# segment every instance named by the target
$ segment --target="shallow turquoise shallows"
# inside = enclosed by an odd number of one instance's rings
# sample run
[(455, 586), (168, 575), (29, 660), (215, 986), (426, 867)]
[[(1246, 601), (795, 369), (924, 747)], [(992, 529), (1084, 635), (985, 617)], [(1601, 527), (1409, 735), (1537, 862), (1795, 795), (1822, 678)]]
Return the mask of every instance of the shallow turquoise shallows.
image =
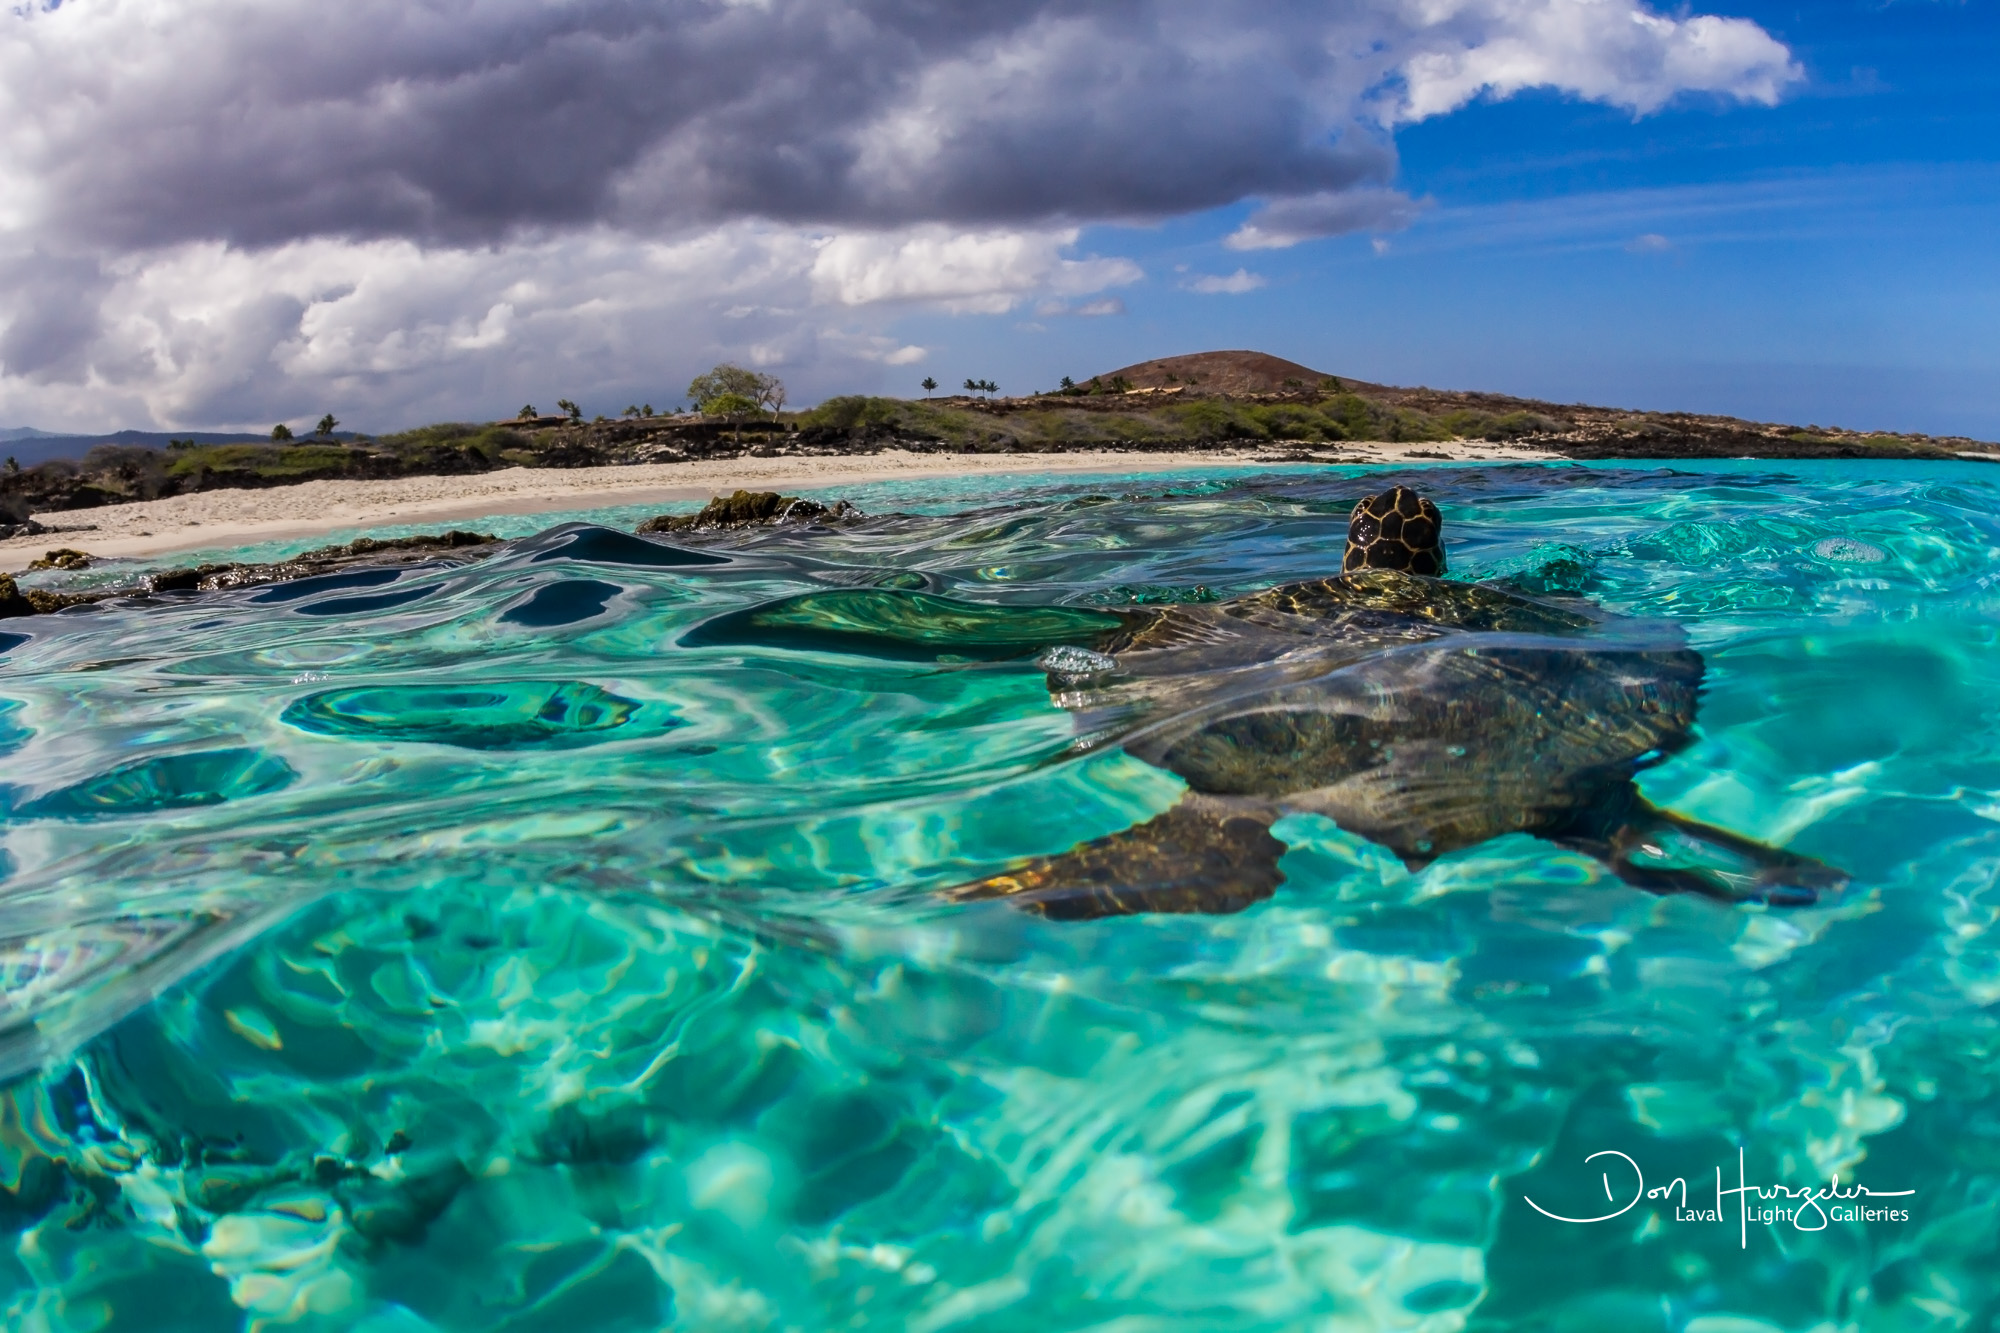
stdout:
[[(248, 1329), (641, 1333), (646, 1330), (1535, 1330), (1787, 1333), (1992, 1328), (2000, 1300), (2000, 467), (1747, 462), (1687, 467), (1476, 467), (1398, 473), (1443, 508), (1454, 579), (1503, 578), (1681, 624), (1709, 664), (1695, 742), (1639, 779), (1653, 801), (1838, 864), (1854, 881), (1815, 907), (1773, 910), (1637, 892), (1585, 857), (1518, 834), (1451, 855), (1420, 872), (1317, 817), (1282, 821), (1284, 887), (1242, 914), (1057, 922), (936, 891), (1143, 821), (1174, 803), (1181, 782), (1114, 749), (1084, 747), (1009, 618), (956, 603), (1066, 607), (1027, 639), (1100, 624), (1102, 607), (1229, 596), (1336, 569), (1351, 503), (1390, 479), (1355, 469), (900, 484), (840, 492), (887, 522), (708, 542), (724, 564), (631, 564), (616, 543), (531, 538), (482, 563), (377, 582), (254, 590), (0, 625), (0, 1308), (6, 1329), (151, 1333)], [(857, 653), (839, 634), (790, 634), (780, 600), (840, 587), (935, 595), (960, 623), (966, 650)]]

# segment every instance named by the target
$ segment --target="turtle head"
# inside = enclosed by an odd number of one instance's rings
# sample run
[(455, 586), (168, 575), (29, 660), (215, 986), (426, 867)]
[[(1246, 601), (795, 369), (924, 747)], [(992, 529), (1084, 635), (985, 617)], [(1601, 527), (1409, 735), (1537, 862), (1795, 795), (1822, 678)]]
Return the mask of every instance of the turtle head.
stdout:
[(1406, 487), (1398, 486), (1362, 500), (1353, 508), (1342, 569), (1344, 573), (1366, 568), (1395, 570), (1438, 577), (1446, 573), (1446, 556), (1442, 541), (1442, 518), (1434, 504)]

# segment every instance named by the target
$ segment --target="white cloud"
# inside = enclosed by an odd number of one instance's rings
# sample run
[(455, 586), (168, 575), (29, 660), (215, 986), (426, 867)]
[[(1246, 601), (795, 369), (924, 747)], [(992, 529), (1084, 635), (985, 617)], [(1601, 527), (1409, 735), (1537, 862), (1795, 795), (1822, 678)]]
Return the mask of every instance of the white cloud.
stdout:
[(1747, 20), (1659, 13), (1641, 0), (1135, 0), (987, 0), (942, 11), (897, 0), (568, 0), (557, 6), (492, 0), (82, 0), (0, 12), (0, 417), (63, 426), (245, 424), (337, 402), (348, 419), (472, 414), (528, 392), (630, 398), (726, 354), (829, 382), (915, 353), (885, 326), (909, 308), (995, 314), (1047, 299), (1079, 314), (1113, 309), (1109, 291), (1143, 276), (1129, 259), (1074, 254), (1079, 228), (1093, 221), (1165, 218), (1254, 198), (1261, 205), (1228, 243), (1252, 251), (1346, 231), (1395, 230), (1421, 206), (1393, 189), (1395, 126), (1536, 85), (1646, 113), (1685, 92), (1770, 103), (1798, 73), (1784, 47)]
[(939, 225), (899, 234), (851, 234), (832, 237), (823, 243), (813, 267), (814, 284), (823, 297), (851, 306), (888, 302), (928, 302), (953, 312), (1006, 313), (1035, 290), (1077, 295), (1137, 281), (1144, 273), (1128, 259), (1069, 259), (1061, 253), (1077, 241), (1078, 231), (955, 233)]
[(1262, 288), (1268, 281), (1261, 275), (1251, 273), (1245, 269), (1240, 268), (1232, 274), (1224, 276), (1204, 275), (1185, 284), (1189, 290), (1207, 294), (1241, 294)]
[(1673, 242), (1665, 236), (1658, 233), (1645, 233), (1634, 238), (1626, 247), (1631, 253), (1654, 254), (1667, 252), (1674, 249)]
[(1124, 315), (1127, 311), (1125, 302), (1119, 297), (1106, 297), (1082, 303), (1075, 307), (1073, 314), (1082, 317), (1106, 317)]
[(1433, 35), (1444, 38), (1411, 55), (1402, 65), (1403, 95), (1389, 110), (1389, 118), (1406, 123), (1448, 113), (1484, 92), (1504, 97), (1532, 87), (1549, 87), (1646, 114), (1681, 94), (1699, 92), (1773, 105), (1788, 85), (1803, 76), (1786, 47), (1752, 21), (1701, 15), (1678, 19), (1659, 15), (1629, 0), (1427, 0), (1423, 6)]
[[(521, 400), (671, 399), (697, 370), (726, 359), (781, 370), (800, 401), (872, 381), (879, 368), (916, 365), (929, 350), (886, 333), (889, 307), (851, 307), (822, 285), (827, 250), (902, 253), (898, 238), (813, 238), (790, 228), (737, 223), (673, 243), (636, 240), (610, 230), (491, 249), (427, 249), (407, 241), (311, 240), (257, 252), (202, 242), (150, 252), (113, 273), (99, 301), (98, 326), (72, 379), (0, 378), (0, 416), (59, 428), (102, 429), (107, 424), (257, 426), (332, 410), (356, 428), (380, 430), (414, 421), (511, 414)], [(1006, 278), (1076, 283), (1058, 255), (1052, 265), (1003, 266), (988, 290)]]

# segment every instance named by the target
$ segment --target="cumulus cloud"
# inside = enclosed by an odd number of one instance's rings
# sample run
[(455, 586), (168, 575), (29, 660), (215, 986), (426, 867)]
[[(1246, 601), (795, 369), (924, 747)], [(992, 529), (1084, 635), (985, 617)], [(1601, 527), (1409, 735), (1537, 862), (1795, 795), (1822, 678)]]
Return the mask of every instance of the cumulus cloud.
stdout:
[(1484, 92), (1504, 97), (1531, 87), (1551, 87), (1642, 113), (1654, 111), (1676, 96), (1687, 92), (1710, 93), (1763, 104), (1775, 104), (1785, 87), (1803, 75), (1786, 48), (1752, 21), (1711, 16), (1666, 17), (1624, 0), (1547, 0), (1543, 3), (1502, 4), (1489, 0), (1428, 0), (1437, 34), (1462, 34), (1411, 55), (1401, 66), (1403, 93), (1393, 104), (1392, 119), (1410, 122), (1449, 112)]
[[(665, 329), (665, 343), (782, 358), (881, 336), (899, 308), (999, 313), (1036, 298), (1072, 299), (1135, 280), (1130, 261), (1075, 253), (1078, 226), (1168, 217), (1255, 198), (1263, 205), (1229, 243), (1256, 250), (1345, 230), (1394, 229), (1415, 205), (1393, 190), (1395, 126), (1537, 85), (1647, 113), (1684, 91), (1768, 103), (1797, 75), (1786, 49), (1747, 20), (1659, 14), (1642, 0), (973, 0), (947, 7), (915, 0), (346, 0), (89, 0), (0, 12), (0, 413), (137, 412), (133, 420), (179, 425), (279, 392), (353, 393), (384, 407), (447, 401), (589, 342), (592, 310), (612, 329)], [(630, 351), (601, 362), (608, 384), (635, 370)]]
[(835, 236), (822, 244), (812, 273), (821, 295), (849, 306), (886, 302), (926, 302), (953, 312), (1004, 313), (1037, 288), (1060, 293), (1088, 292), (1137, 281), (1144, 272), (1127, 259), (1068, 259), (1061, 253), (1078, 239), (1077, 231), (956, 233), (933, 225), (909, 234), (863, 234)]

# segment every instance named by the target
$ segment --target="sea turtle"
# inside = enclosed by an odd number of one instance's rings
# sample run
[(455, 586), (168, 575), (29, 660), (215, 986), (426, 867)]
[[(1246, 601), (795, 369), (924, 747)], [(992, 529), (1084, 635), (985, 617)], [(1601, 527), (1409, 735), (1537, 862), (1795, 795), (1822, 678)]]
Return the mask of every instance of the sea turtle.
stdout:
[(1316, 814), (1391, 850), (1413, 868), (1504, 834), (1525, 832), (1600, 858), (1622, 879), (1643, 889), (1796, 906), (1846, 882), (1835, 868), (1654, 807), (1639, 794), (1634, 775), (1689, 743), (1704, 666), (1674, 624), (1617, 618), (1583, 601), (1528, 597), (1498, 586), (1443, 581), (1442, 518), (1432, 503), (1400, 485), (1354, 506), (1342, 575), (1293, 583), (1224, 603), (1104, 612), (1068, 607), (990, 607), (888, 588), (810, 593), (711, 621), (692, 642), (753, 642), (903, 655), (998, 659), (1052, 645), (1042, 658), (1056, 702), (1082, 714), (1083, 747), (1114, 745), (1185, 780), (1189, 792), (1168, 812), (1137, 826), (948, 891), (957, 900), (1004, 898), (1056, 918), (1140, 912), (1232, 912), (1269, 896), (1282, 880), (1274, 823), (1290, 813)]

